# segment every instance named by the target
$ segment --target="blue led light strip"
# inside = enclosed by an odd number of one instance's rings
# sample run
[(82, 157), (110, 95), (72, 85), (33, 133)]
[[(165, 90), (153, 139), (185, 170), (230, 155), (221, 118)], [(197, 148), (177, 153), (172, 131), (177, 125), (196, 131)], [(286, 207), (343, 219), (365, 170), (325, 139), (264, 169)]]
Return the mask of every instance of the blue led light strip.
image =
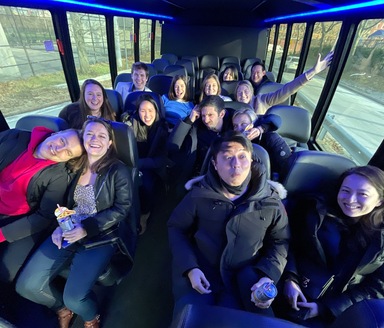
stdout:
[(355, 9), (364, 8), (382, 5), (384, 4), (384, 0), (374, 0), (376, 1), (371, 1), (355, 4), (348, 5), (322, 10), (313, 11), (295, 14), (265, 19), (264, 22), (271, 22), (293, 18), (319, 15), (329, 13), (354, 10)]
[(89, 3), (73, 0), (51, 0), (54, 2), (58, 2), (77, 5), (87, 7), (96, 8), (111, 11), (123, 13), (132, 14), (142, 16), (154, 17), (155, 18), (162, 19), (173, 20), (173, 17), (169, 16), (150, 13), (126, 9), (115, 7), (103, 5), (99, 4)]

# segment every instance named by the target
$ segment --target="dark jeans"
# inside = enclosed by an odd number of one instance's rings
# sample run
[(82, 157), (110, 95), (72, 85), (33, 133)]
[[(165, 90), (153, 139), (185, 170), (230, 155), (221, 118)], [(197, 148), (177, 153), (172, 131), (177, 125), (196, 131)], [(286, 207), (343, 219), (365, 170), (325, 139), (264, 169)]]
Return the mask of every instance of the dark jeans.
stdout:
[[(231, 288), (224, 287), (224, 284), (210, 281), (215, 287), (213, 292), (209, 294), (200, 294), (190, 287), (188, 292), (176, 300), (174, 311), (174, 316), (176, 316), (183, 308), (186, 304), (215, 305), (236, 309), (240, 309), (259, 314), (274, 317), (274, 314), (272, 308), (264, 309), (258, 308), (251, 300), (251, 288), (261, 277), (250, 266), (240, 269), (232, 278)], [(185, 278), (189, 282), (189, 278)]]
[[(65, 306), (80, 316), (86, 321), (92, 320), (99, 313), (98, 308), (97, 299), (92, 289), (98, 278), (105, 269), (109, 263), (111, 258), (115, 251), (115, 247), (111, 245), (103, 246), (87, 250), (83, 246), (76, 244), (72, 245), (65, 249), (58, 249), (49, 236), (32, 256), (21, 272), (16, 284), (16, 291), (22, 296), (36, 303), (44, 305), (55, 311), (59, 310)], [(66, 268), (70, 267), (70, 271), (63, 292), (56, 287), (53, 280)]]

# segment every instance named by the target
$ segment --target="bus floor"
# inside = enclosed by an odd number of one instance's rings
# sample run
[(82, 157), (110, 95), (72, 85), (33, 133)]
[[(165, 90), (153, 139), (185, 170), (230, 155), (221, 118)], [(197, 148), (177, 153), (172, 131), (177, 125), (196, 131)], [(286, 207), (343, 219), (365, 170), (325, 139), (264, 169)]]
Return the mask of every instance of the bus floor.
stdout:
[[(175, 204), (170, 195), (165, 202), (164, 193), (159, 193), (158, 201), (149, 219), (146, 232), (139, 237), (133, 269), (117, 286), (109, 287), (96, 286), (95, 290), (100, 301), (102, 322), (101, 327), (106, 328), (168, 328), (172, 319), (173, 301), (171, 287), (171, 257), (168, 244), (166, 223)], [(18, 328), (58, 328), (57, 319), (54, 313), (48, 309), (24, 299), (9, 291), (5, 308), (0, 309), (0, 318), (6, 319)], [(84, 324), (81, 318), (77, 316), (72, 321), (71, 328), (81, 328)]]

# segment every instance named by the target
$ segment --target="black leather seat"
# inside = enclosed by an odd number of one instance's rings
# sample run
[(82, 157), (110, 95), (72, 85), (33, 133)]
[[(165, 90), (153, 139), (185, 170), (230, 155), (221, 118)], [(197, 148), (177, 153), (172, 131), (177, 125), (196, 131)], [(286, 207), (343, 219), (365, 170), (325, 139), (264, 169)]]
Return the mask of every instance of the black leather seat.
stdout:
[(200, 68), (199, 64), (199, 60), (198, 56), (194, 56), (186, 55), (184, 56), (182, 56), (181, 59), (185, 59), (190, 60), (193, 62), (195, 70), (195, 74), (196, 73), (198, 72)]
[(131, 73), (121, 73), (117, 75), (115, 80), (114, 83), (114, 89), (116, 89), (117, 84), (120, 82), (132, 82), (132, 78)]
[(228, 56), (221, 59), (221, 65), (228, 63), (232, 63), (231, 64), (235, 63), (239, 65), (240, 67), (240, 61), (239, 57), (235, 56)]
[(253, 110), (252, 106), (250, 104), (246, 104), (241, 102), (235, 101), (227, 101), (229, 102), (224, 102), (224, 106), (226, 110), (228, 110), (235, 111), (241, 109), (249, 109)]
[(160, 95), (167, 94), (168, 94), (172, 81), (173, 77), (163, 74), (158, 74), (153, 76), (149, 79), (148, 86), (152, 91)]
[(200, 59), (200, 65), (198, 75), (198, 86), (196, 87), (200, 88), (201, 84), (205, 77), (206, 76), (211, 73), (218, 74), (218, 73), (220, 66), (219, 61), (219, 57), (214, 55), (203, 55)]
[(185, 67), (181, 65), (172, 64), (165, 67), (163, 74), (174, 77), (175, 76), (177, 75), (188, 76), (188, 73)]
[(39, 126), (43, 126), (48, 128), (56, 132), (59, 131), (64, 130), (69, 128), (68, 123), (63, 119), (59, 117), (46, 115), (26, 115), (18, 120), (16, 123), (15, 128), (28, 131), (32, 131), (33, 128)]
[(329, 194), (329, 190), (337, 190), (337, 185), (339, 177), (343, 172), (352, 167), (357, 166), (354, 162), (348, 158), (340, 155), (327, 152), (311, 150), (303, 150), (292, 154), (287, 170), (280, 180), (287, 190), (288, 192), (288, 199), (297, 195), (303, 195), (311, 193), (324, 193)]
[(146, 63), (146, 64), (148, 68), (148, 78), (149, 78), (157, 74), (158, 74), (156, 69), (154, 65), (152, 64)]
[(170, 65), (169, 61), (167, 59), (161, 58), (157, 58), (152, 61), (152, 64), (155, 68), (157, 72), (157, 74), (162, 74), (166, 66)]
[(221, 94), (224, 96), (228, 96), (232, 98), (234, 101), (236, 98), (235, 92), (238, 82), (239, 81), (224, 81), (222, 82), (221, 83)]
[(254, 57), (250, 58), (246, 58), (244, 61), (243, 66), (242, 64), (243, 69), (243, 73), (245, 73), (246, 69), (250, 66), (252, 66), (255, 62), (259, 62), (261, 63), (263, 62), (260, 58)]
[(122, 98), (120, 93), (114, 90), (110, 89), (105, 89), (107, 96), (109, 102), (116, 115), (116, 120), (119, 120), (121, 115), (123, 111), (123, 103)]
[(295, 106), (281, 105), (277, 105), (273, 106), (266, 111), (266, 114), (275, 114), (281, 117), (282, 124), (277, 131), (285, 140), (290, 147), (294, 151), (305, 149), (309, 149), (307, 144), (309, 140), (311, 131), (311, 120), (309, 112), (305, 109), (300, 107)]
[(165, 53), (167, 54), (162, 54), (161, 57), (163, 59), (169, 60), (168, 61), (171, 65), (175, 64), (178, 59), (178, 56), (172, 53)]
[(251, 327), (286, 328), (305, 327), (285, 320), (270, 317), (244, 311), (216, 306), (202, 305), (196, 305), (188, 304), (183, 309), (174, 319), (169, 328), (238, 328)]

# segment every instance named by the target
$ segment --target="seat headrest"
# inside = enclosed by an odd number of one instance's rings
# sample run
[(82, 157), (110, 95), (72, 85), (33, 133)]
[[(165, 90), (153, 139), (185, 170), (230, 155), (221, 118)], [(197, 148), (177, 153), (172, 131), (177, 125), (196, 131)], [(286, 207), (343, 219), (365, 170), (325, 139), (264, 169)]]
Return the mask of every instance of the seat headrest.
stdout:
[(43, 126), (48, 128), (56, 132), (59, 131), (64, 130), (69, 128), (68, 123), (63, 119), (59, 117), (54, 116), (42, 115), (28, 115), (23, 117), (18, 120), (15, 127), (22, 130), (31, 131), (38, 126)]
[(340, 175), (348, 169), (357, 165), (353, 161), (343, 156), (326, 152), (311, 150), (302, 150), (291, 154), (289, 166), (287, 172), (281, 180), (288, 192), (288, 196), (298, 194), (329, 193), (330, 190), (336, 190)]
[(107, 96), (109, 102), (116, 116), (117, 121), (118, 120), (122, 114), (123, 104), (122, 98), (120, 93), (114, 90), (109, 89), (105, 89)]
[(311, 129), (311, 120), (309, 112), (305, 109), (300, 107), (295, 106), (283, 105), (277, 105), (273, 106), (267, 110), (266, 114), (275, 114), (281, 117), (282, 123), (277, 131), (282, 137), (292, 139), (300, 143), (307, 143), (310, 137)]
[(134, 135), (133, 130), (123, 123), (117, 122), (111, 122), (112, 128), (113, 129), (116, 141), (116, 146), (119, 159), (123, 162), (128, 166), (132, 168), (134, 167), (138, 167), (138, 153), (136, 139)]

